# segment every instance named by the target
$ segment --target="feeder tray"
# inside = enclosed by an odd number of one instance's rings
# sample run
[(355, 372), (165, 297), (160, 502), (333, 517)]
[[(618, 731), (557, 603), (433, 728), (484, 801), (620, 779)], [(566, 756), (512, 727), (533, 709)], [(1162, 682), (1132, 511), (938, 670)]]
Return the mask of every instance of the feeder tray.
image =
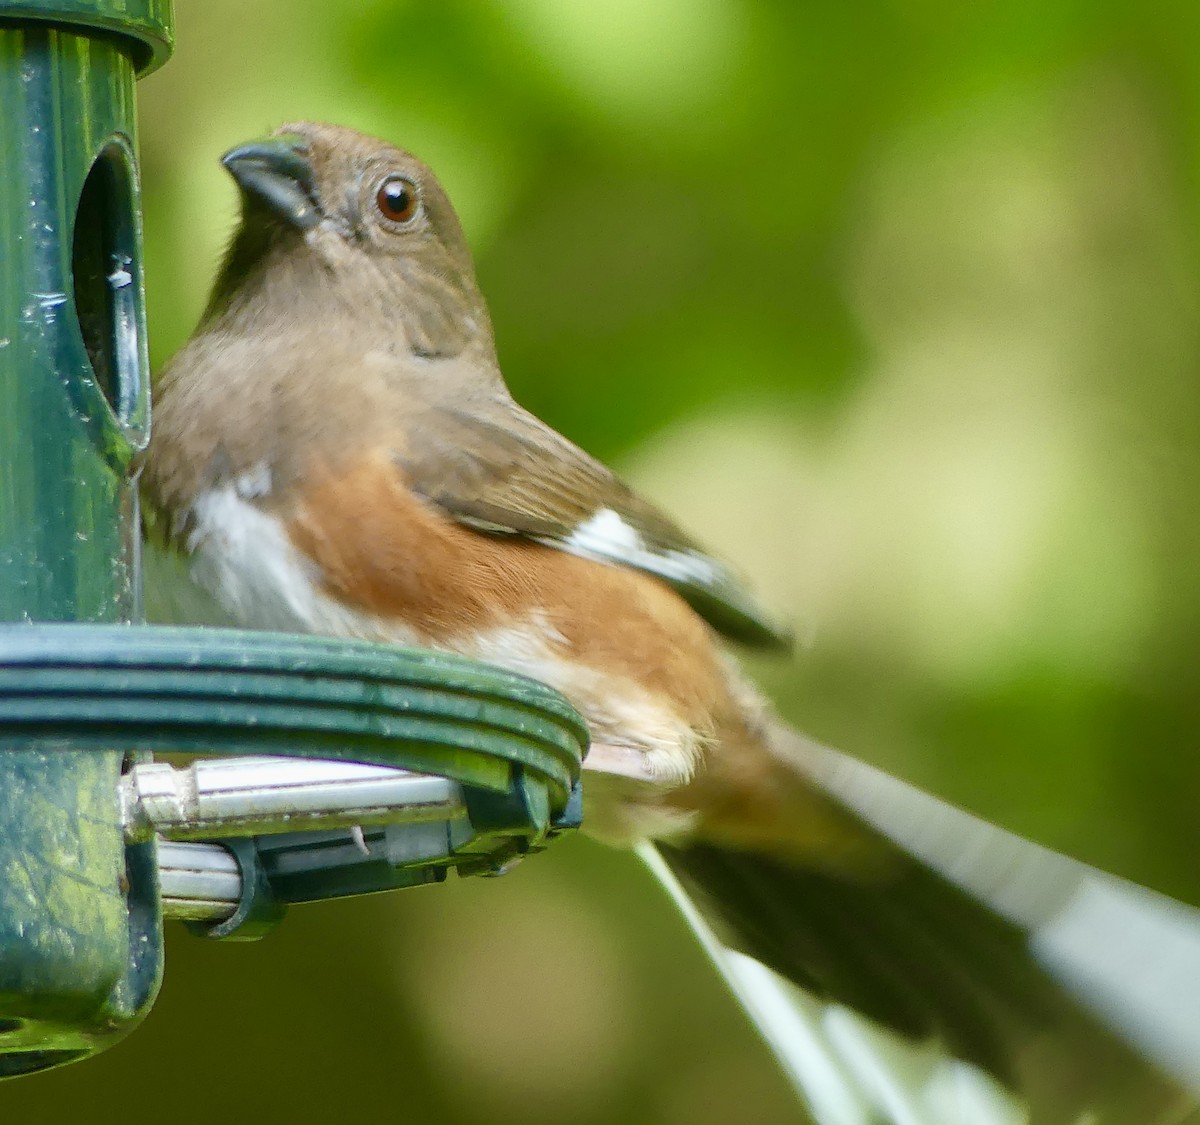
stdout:
[[(27, 828), (17, 845), (0, 836), (2, 869), (26, 869), (30, 879), (0, 881), (0, 954), (32, 926), (66, 950), (87, 943), (92, 914), (73, 910), (69, 893), (47, 919), (44, 900), (30, 886), (62, 884), (53, 856), (27, 850), (31, 835), (53, 840), (57, 821), (74, 818), (79, 790), (61, 767), (84, 751), (86, 760), (103, 761), (120, 749), (126, 768), (107, 793), (109, 806), (80, 809), (97, 847), (85, 870), (104, 856), (108, 897), (129, 899), (129, 941), (135, 943), (157, 931), (159, 907), (211, 938), (256, 938), (279, 921), (287, 904), (441, 881), (452, 868), (463, 874), (498, 874), (580, 820), (580, 763), (588, 736), (582, 721), (562, 697), (544, 685), (497, 668), (438, 653), (324, 638), (212, 629), (62, 624), (0, 627), (0, 751), (7, 751), (8, 777), (27, 780), (0, 791), (0, 823), (21, 815)], [(91, 1043), (62, 1033), (50, 1018), (26, 1017), (0, 1022), (0, 1075), (39, 1069), (88, 1052)], [(158, 896), (130, 899), (130, 866), (157, 871)], [(179, 767), (149, 760), (149, 752), (213, 756)], [(60, 781), (60, 801), (39, 797), (51, 775)]]

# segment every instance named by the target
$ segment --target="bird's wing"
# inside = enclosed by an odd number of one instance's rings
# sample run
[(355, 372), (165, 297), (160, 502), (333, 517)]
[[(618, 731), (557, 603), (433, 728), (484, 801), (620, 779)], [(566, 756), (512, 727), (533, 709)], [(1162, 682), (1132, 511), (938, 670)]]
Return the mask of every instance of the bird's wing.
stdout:
[(750, 646), (787, 649), (792, 641), (786, 631), (772, 624), (730, 567), (709, 555), (654, 506), (637, 495), (611, 471), (509, 399), (482, 402), (444, 403), (412, 414), (402, 448), (395, 455), (407, 477), (410, 488), (460, 522), (484, 533), (522, 536), (566, 552), (646, 572), (667, 582), (720, 633)]

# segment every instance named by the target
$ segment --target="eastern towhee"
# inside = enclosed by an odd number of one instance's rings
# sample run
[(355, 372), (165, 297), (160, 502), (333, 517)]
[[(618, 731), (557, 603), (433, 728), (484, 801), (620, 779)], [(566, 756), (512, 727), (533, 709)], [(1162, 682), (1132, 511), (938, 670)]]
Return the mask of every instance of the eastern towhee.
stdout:
[(1032, 1098), (1077, 1114), (1090, 1105), (1102, 1120), (1151, 1122), (1178, 1090), (1074, 1003), (1030, 953), (1030, 929), (945, 876), (955, 857), (916, 856), (890, 838), (870, 811), (878, 775), (785, 729), (719, 644), (719, 634), (750, 646), (785, 647), (788, 639), (766, 619), (734, 575), (613, 473), (514, 402), (500, 373), (490, 320), (462, 230), (447, 196), (429, 169), (409, 153), (344, 128), (301, 122), (227, 153), (223, 161), (242, 191), (243, 217), (196, 333), (163, 371), (156, 390), (152, 440), (143, 478), (148, 518), (187, 559), (191, 577), (244, 626), (347, 636), (447, 650), (512, 668), (560, 689), (587, 719), (594, 740), (585, 781), (585, 830), (622, 845), (652, 839), (725, 940), (816, 995), (843, 1003), (910, 1037), (929, 1037)]

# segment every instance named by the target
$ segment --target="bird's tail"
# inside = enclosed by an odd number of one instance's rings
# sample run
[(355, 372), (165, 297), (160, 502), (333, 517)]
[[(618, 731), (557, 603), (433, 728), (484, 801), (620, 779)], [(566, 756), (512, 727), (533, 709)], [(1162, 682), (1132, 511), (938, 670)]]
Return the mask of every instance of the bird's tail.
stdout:
[[(798, 786), (818, 787), (855, 815), (889, 857), (876, 873), (856, 877), (786, 858), (786, 852), (718, 843), (660, 844), (652, 863), (669, 883), (677, 881), (694, 904), (693, 922), (716, 933), (715, 956), (776, 1048), (790, 1067), (822, 1122), (911, 1122), (915, 1125), (988, 1125), (1018, 1121), (1159, 1125), (1189, 1121), (1200, 1081), (1200, 914), (1013, 836), (853, 759), (815, 745), (781, 726), (770, 731), (775, 754), (794, 768)], [(785, 1043), (780, 1021), (794, 1032)]]

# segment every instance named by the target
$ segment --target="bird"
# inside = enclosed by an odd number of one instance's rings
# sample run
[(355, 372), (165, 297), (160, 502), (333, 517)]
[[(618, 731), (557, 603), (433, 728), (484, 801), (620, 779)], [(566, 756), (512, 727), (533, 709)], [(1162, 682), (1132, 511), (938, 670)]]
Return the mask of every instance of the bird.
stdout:
[[(773, 979), (915, 1042), (931, 1042), (1015, 1096), (1038, 1121), (1178, 1122), (1192, 1101), (1183, 1083), (1038, 954), (1039, 923), (1093, 878), (1090, 870), (1010, 836), (786, 727), (737, 663), (738, 646), (786, 653), (791, 637), (754, 599), (740, 576), (605, 466), (515, 402), (501, 373), (491, 321), (461, 224), (435, 173), (408, 151), (341, 126), (295, 121), (222, 157), (240, 193), (241, 217), (196, 330), (155, 381), (152, 436), (140, 475), (146, 532), (229, 617), (245, 627), (350, 637), (447, 651), (519, 671), (561, 691), (586, 720), (592, 743), (586, 764), (584, 830), (609, 844), (645, 849), (722, 945), (765, 967)], [(1016, 905), (999, 878), (961, 870), (969, 842), (1033, 889)]]

